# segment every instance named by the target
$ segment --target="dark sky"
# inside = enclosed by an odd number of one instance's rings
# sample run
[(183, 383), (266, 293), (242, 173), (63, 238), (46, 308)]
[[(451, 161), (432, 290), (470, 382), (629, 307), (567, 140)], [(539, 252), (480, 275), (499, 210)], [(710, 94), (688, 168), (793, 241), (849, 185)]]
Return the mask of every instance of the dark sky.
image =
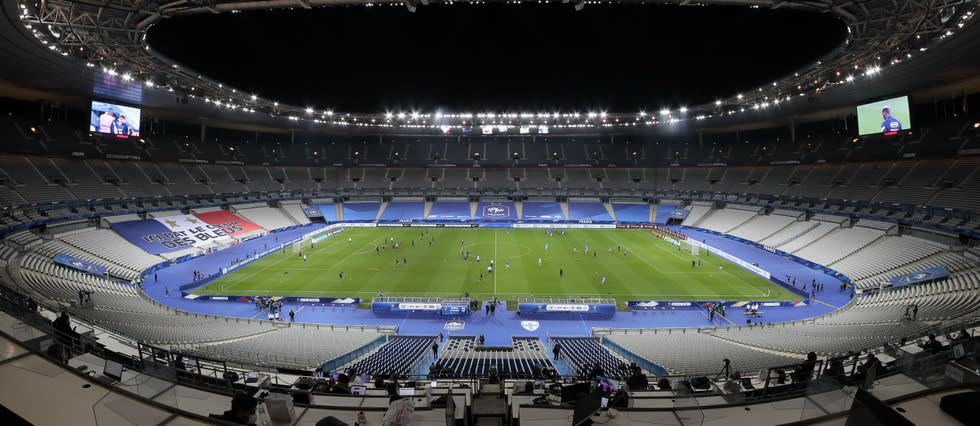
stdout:
[(694, 7), (635, 5), (587, 5), (583, 11), (575, 12), (570, 4), (554, 4), (420, 6), (414, 14), (398, 6), (344, 7), (190, 16), (161, 21), (148, 34), (148, 43), (162, 53), (210, 77), (269, 99), (296, 105), (355, 112), (444, 109), (448, 111), (563, 110), (653, 111), (668, 107), (699, 104), (763, 85), (806, 65), (842, 42), (847, 30), (833, 15), (738, 7)]

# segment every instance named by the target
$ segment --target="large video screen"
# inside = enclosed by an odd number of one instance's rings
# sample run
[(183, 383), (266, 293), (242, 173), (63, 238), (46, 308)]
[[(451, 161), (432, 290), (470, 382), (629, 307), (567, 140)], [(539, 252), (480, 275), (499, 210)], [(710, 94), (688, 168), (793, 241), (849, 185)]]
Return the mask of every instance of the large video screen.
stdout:
[(907, 95), (858, 106), (857, 111), (858, 126), (860, 135), (877, 134), (894, 134), (902, 130), (908, 130), (912, 128), (909, 107), (909, 100)]
[(139, 136), (139, 131), (141, 112), (139, 108), (132, 107), (100, 101), (93, 100), (91, 105), (90, 116), (90, 126), (89, 131), (93, 132), (129, 136)]

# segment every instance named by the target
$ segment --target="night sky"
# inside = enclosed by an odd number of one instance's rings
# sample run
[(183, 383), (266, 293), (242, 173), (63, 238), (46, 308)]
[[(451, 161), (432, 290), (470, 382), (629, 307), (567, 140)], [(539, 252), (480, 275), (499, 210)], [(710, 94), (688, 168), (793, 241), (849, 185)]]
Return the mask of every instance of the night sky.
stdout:
[(587, 5), (583, 11), (575, 12), (570, 4), (557, 4), (420, 6), (414, 14), (399, 6), (361, 6), (189, 16), (162, 21), (150, 30), (147, 43), (162, 53), (203, 74), (263, 97), (294, 105), (354, 112), (433, 110), (457, 111), (580, 110), (635, 111), (700, 104), (774, 81), (817, 59), (843, 41), (847, 30), (833, 15), (738, 7), (696, 7), (633, 5)]

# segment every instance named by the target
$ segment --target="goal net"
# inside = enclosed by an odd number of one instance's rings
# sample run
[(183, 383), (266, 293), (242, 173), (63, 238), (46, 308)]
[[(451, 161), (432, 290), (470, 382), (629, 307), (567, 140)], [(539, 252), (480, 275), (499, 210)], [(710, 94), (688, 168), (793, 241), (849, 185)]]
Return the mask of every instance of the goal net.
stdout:
[(304, 241), (300, 241), (294, 242), (292, 245), (292, 253), (296, 254), (301, 253), (303, 246)]

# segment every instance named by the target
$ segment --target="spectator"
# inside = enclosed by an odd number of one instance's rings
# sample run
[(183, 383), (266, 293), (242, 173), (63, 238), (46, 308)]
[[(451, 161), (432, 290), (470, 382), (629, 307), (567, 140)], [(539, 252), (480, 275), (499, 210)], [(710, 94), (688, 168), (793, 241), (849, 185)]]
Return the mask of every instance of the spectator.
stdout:
[(937, 353), (943, 349), (942, 343), (937, 340), (935, 334), (929, 334), (928, 339), (922, 346), (922, 349), (930, 351), (933, 355)]
[(60, 343), (53, 342), (46, 351), (46, 355), (62, 364), (67, 365), (70, 355), (68, 352), (68, 348)]
[(837, 382), (838, 383), (843, 384), (846, 378), (843, 365), (841, 358), (835, 358), (830, 360), (827, 368), (824, 372), (825, 376)]
[(396, 382), (386, 384), (386, 391), (389, 398), (389, 403), (394, 402), (394, 401), (402, 398), (398, 393), (398, 386)]
[(226, 411), (221, 415), (210, 415), (212, 417), (238, 424), (254, 425), (257, 402), (255, 398), (243, 392), (239, 392), (233, 397), (232, 401), (231, 410)]
[(594, 365), (590, 375), (593, 380), (597, 377), (599, 376), (603, 376), (606, 374), (598, 361)]
[(649, 384), (646, 376), (642, 373), (642, 369), (638, 367), (633, 367), (633, 374), (627, 378), (626, 382), (631, 390), (646, 390)]
[(439, 346), (437, 342), (434, 342), (432, 346), (433, 357), (436, 358), (438, 358), (438, 350)]
[(178, 354), (172, 365), (175, 369), (180, 370), (184, 370), (187, 368), (186, 367), (183, 361), (183, 356)]
[(796, 370), (793, 377), (795, 382), (801, 382), (810, 380), (816, 365), (817, 360), (817, 356), (815, 352), (809, 352), (806, 359)]
[(479, 338), (479, 343), (481, 346), (484, 345), (485, 339), (484, 333), (483, 335), (482, 332)]
[(331, 389), (331, 393), (344, 394), (350, 394), (351, 390), (348, 384), (349, 382), (349, 377), (345, 374), (338, 375), (337, 382), (333, 385)]
[(876, 376), (883, 371), (882, 363), (871, 353), (867, 355), (866, 362), (858, 366), (855, 376), (859, 380), (859, 384), (863, 382), (867, 375), (874, 371)]
[(78, 333), (72, 328), (69, 315), (67, 311), (62, 311), (61, 315), (57, 319), (53, 321), (52, 326), (56, 333), (56, 337), (67, 344), (71, 345), (78, 337)]
[(556, 360), (559, 358), (561, 347), (560, 343), (556, 341), (553, 349), (554, 359)]
[(970, 335), (967, 331), (966, 329), (961, 329), (957, 336), (952, 340), (955, 341), (961, 341), (968, 340), (970, 339)]

